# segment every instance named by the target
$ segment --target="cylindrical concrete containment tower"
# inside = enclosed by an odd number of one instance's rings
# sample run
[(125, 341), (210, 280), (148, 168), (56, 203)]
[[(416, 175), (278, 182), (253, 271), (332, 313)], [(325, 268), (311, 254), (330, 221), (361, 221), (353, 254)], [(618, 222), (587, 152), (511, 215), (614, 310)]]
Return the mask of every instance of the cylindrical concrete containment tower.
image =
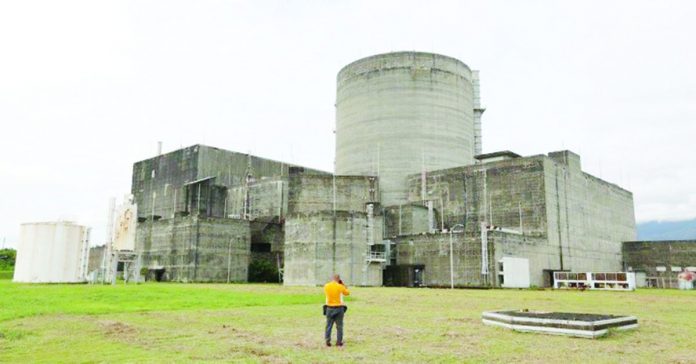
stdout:
[(336, 111), (336, 174), (341, 175), (378, 175), (382, 204), (386, 206), (406, 202), (408, 193), (407, 176), (425, 171), (474, 164), (476, 131), (474, 116), (474, 75), (468, 66), (457, 59), (437, 54), (414, 52), (398, 52), (377, 55), (361, 59), (346, 66), (338, 73)]

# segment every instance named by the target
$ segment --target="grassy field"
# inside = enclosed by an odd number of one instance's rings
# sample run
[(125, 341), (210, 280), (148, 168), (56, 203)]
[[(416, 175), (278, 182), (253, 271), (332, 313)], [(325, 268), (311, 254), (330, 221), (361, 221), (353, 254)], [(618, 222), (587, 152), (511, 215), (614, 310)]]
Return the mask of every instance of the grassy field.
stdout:
[(15, 271), (5, 270), (0, 270), (0, 280), (8, 280), (12, 279), (14, 272)]
[[(321, 306), (323, 298), (320, 288), (300, 288), (271, 285), (157, 284), (106, 286), (72, 285), (19, 285), (3, 279), (0, 283), (0, 362), (36, 363), (43, 362), (305, 362), (556, 362), (572, 363), (696, 362), (696, 291), (641, 290), (636, 292), (585, 292), (514, 290), (462, 290), (383, 288), (354, 288), (346, 319), (346, 347), (323, 348)], [(481, 325), (480, 315), (483, 310), (514, 308), (637, 315), (641, 326), (638, 330), (612, 333), (605, 338), (593, 340), (519, 333)]]

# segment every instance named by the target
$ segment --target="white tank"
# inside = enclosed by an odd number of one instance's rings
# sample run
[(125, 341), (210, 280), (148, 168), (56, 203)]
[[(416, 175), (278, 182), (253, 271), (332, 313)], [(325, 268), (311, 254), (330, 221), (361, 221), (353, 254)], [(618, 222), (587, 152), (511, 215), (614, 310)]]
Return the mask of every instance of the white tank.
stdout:
[(472, 80), (472, 72), (466, 64), (454, 58), (436, 54), (416, 52), (398, 52), (377, 55), (361, 59), (346, 66), (338, 73), (336, 109), (336, 173), (340, 175), (378, 175), (382, 205), (391, 205), (406, 202), (408, 192), (406, 180), (407, 175), (432, 170), (473, 164), (475, 152), (474, 87)]
[(59, 283), (84, 282), (88, 263), (89, 243), (89, 228), (70, 222), (60, 221), (58, 222), (26, 223), (21, 225), (14, 275), (14, 282), (37, 283)]

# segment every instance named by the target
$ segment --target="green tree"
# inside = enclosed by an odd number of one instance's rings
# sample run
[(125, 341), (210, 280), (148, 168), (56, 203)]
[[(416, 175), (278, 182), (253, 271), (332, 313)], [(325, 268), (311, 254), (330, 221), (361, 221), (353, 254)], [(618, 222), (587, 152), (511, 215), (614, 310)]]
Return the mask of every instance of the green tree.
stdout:
[(15, 265), (16, 257), (16, 250), (7, 248), (9, 249), (0, 249), (0, 271), (13, 270)]
[(279, 282), (278, 271), (276, 265), (272, 261), (265, 259), (255, 259), (249, 264), (248, 277), (248, 282), (258, 282), (275, 283)]

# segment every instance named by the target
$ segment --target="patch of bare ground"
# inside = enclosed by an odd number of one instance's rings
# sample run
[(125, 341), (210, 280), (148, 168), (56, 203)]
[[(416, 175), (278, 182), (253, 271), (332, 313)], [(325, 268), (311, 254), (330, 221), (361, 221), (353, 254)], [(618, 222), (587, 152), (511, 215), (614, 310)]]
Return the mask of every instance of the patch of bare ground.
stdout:
[(478, 324), (480, 320), (479, 318), (475, 319), (473, 318), (469, 318), (460, 317), (456, 318), (451, 318), (446, 321), (451, 321), (459, 323), (470, 324)]
[(114, 338), (119, 340), (132, 341), (130, 340), (136, 341), (139, 333), (138, 329), (130, 325), (117, 321), (100, 321), (99, 324), (103, 332), (106, 336)]
[(388, 329), (389, 334), (393, 334), (395, 338), (405, 338), (409, 336), (412, 332), (414, 330), (407, 329), (400, 326), (395, 326)]
[(256, 347), (242, 346), (230, 348), (230, 352), (235, 353), (240, 353), (246, 357), (252, 357), (258, 360), (263, 363), (289, 363), (288, 360), (278, 356), (272, 354), (268, 351), (262, 348)]
[(691, 364), (696, 363), (696, 355), (692, 352), (683, 352), (676, 354), (672, 355), (669, 362), (671, 363), (678, 364)]

